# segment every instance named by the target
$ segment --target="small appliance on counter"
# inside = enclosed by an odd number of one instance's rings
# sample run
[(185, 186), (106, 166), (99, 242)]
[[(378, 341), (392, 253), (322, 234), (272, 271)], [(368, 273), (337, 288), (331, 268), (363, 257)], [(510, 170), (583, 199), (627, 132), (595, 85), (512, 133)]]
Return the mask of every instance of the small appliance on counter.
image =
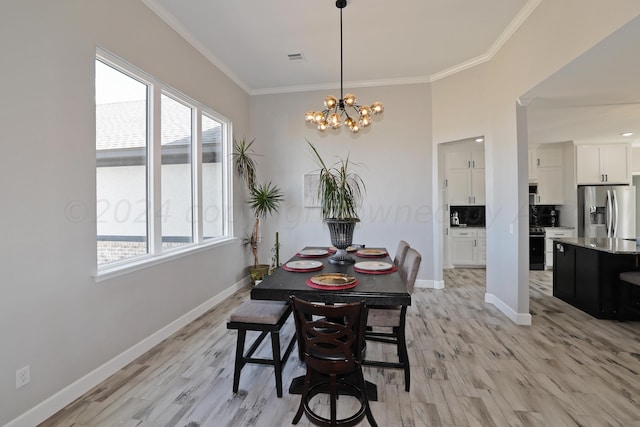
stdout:
[(450, 206), (450, 226), (455, 227), (485, 227), (485, 206)]

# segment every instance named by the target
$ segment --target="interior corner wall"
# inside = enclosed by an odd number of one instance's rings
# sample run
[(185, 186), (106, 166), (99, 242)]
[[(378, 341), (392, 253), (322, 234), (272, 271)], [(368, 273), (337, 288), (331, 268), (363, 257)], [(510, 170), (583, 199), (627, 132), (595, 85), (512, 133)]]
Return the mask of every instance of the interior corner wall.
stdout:
[[(561, 2), (543, 0), (516, 32), (488, 63), (433, 82), (434, 141), (441, 142), (485, 134), (487, 209), (487, 271), (487, 298), (517, 323), (526, 323), (531, 320), (528, 311), (528, 280), (522, 270), (529, 268), (522, 261), (528, 252), (527, 223), (524, 212), (528, 202), (526, 186), (521, 184), (526, 180), (527, 168), (519, 166), (526, 153), (520, 153), (516, 120), (516, 101), (521, 95), (636, 16), (640, 13), (640, 3), (627, 0), (620, 0), (604, 3), (598, 0), (569, 0)], [(485, 100), (480, 100), (478, 94), (483, 94)]]
[(321, 108), (324, 97), (340, 89), (317, 91), (251, 96), (251, 138), (256, 138), (256, 151), (260, 154), (258, 171), (259, 179), (271, 181), (284, 189), (285, 201), (279, 213), (264, 221), (262, 257), (268, 257), (275, 232), (279, 232), (281, 247), (281, 261), (285, 261), (305, 245), (331, 245), (328, 230), (322, 221), (319, 208), (305, 207), (303, 201), (303, 177), (319, 169), (306, 140), (312, 142), (327, 163), (334, 163), (340, 156), (358, 164), (353, 170), (361, 175), (366, 185), (366, 193), (360, 215), (361, 221), (356, 228), (353, 242), (365, 244), (370, 247), (387, 247), (393, 256), (400, 238), (406, 240), (424, 256), (417, 280), (432, 280), (434, 271), (433, 252), (433, 221), (441, 216), (432, 201), (432, 164), (431, 91), (430, 83), (345, 89), (357, 94), (360, 102), (367, 103), (382, 101), (385, 107), (384, 115), (374, 119), (372, 125), (359, 134), (353, 135), (345, 127), (338, 132), (320, 133), (316, 128), (304, 122), (304, 112)]
[[(245, 255), (237, 240), (96, 284), (92, 276), (96, 268), (95, 118), (94, 69), (96, 47), (102, 47), (232, 120), (235, 132), (246, 133), (249, 127), (249, 95), (210, 63), (140, 1), (120, 0), (98, 1), (24, 0), (0, 2), (0, 46), (2, 61), (0, 118), (3, 140), (0, 162), (0, 193), (2, 197), (0, 262), (0, 341), (0, 425), (5, 425), (217, 295), (225, 292), (244, 278)], [(30, 365), (31, 382), (16, 391), (15, 370)], [(235, 225), (242, 228), (242, 216), (238, 214)], [(235, 200), (238, 213), (243, 201)]]

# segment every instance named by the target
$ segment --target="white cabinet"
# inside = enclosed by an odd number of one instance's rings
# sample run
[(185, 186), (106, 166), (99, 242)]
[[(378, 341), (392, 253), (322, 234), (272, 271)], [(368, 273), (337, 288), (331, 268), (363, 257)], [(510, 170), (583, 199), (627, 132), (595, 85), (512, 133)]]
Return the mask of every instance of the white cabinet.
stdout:
[[(530, 167), (534, 167), (533, 181), (537, 183), (537, 193), (533, 198), (532, 203), (537, 204), (552, 205), (565, 203), (564, 198), (564, 181), (563, 158), (563, 147), (550, 145), (537, 148), (529, 151), (530, 159)], [(533, 162), (531, 166), (532, 154), (534, 154)], [(530, 172), (530, 181), (533, 173)]]
[(459, 152), (448, 152), (445, 156), (445, 180), (449, 205), (485, 205), (485, 176), (484, 151), (461, 151)]
[(578, 185), (587, 184), (631, 184), (631, 145), (624, 143), (613, 143), (611, 144), (582, 144), (576, 146), (576, 180)]
[(486, 229), (458, 228), (451, 228), (449, 237), (450, 263), (455, 266), (486, 266)]
[(572, 228), (561, 228), (545, 227), (545, 268), (550, 270), (553, 266), (553, 238), (572, 238), (576, 237), (576, 230)]

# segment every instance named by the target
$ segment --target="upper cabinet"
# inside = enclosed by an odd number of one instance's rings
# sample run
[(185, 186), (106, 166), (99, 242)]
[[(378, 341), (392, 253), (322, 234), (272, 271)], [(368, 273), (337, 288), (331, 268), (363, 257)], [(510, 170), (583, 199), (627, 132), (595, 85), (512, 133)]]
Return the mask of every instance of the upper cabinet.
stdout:
[(626, 143), (612, 143), (610, 144), (584, 144), (576, 145), (576, 181), (578, 185), (589, 184), (631, 184), (631, 145)]
[(447, 190), (447, 200), (450, 205), (485, 205), (485, 172), (484, 151), (452, 151), (445, 154), (445, 183)]
[(529, 181), (537, 183), (537, 194), (533, 195), (532, 203), (537, 204), (552, 205), (565, 203), (564, 196), (564, 180), (563, 157), (563, 150), (562, 146), (555, 144), (542, 145), (534, 149), (529, 149)]

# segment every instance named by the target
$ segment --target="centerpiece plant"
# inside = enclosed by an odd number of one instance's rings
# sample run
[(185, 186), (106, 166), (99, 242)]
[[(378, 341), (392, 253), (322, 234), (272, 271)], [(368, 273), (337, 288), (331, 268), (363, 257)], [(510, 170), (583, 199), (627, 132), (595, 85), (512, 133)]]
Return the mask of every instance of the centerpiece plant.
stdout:
[(336, 254), (331, 257), (329, 261), (336, 264), (348, 264), (356, 261), (346, 253), (346, 249), (351, 246), (356, 223), (360, 221), (358, 214), (358, 209), (362, 201), (363, 195), (366, 190), (364, 182), (358, 174), (352, 171), (354, 163), (350, 161), (349, 156), (336, 162), (329, 166), (323, 159), (316, 148), (311, 142), (307, 141), (313, 152), (319, 168), (319, 178), (317, 194), (321, 207), (323, 219), (329, 228), (332, 243), (337, 249)]
[(249, 206), (253, 211), (255, 220), (252, 231), (243, 241), (244, 245), (250, 247), (253, 255), (254, 261), (253, 266), (248, 267), (249, 273), (253, 281), (260, 280), (269, 272), (269, 264), (260, 264), (258, 256), (258, 245), (260, 241), (260, 220), (278, 212), (281, 202), (285, 200), (283, 194), (279, 187), (270, 182), (262, 183), (257, 183), (257, 163), (253, 157), (256, 155), (252, 148), (255, 139), (247, 142), (245, 138), (240, 141), (234, 140), (233, 151), (233, 155), (236, 172), (245, 184), (249, 192), (249, 198), (247, 202)]

